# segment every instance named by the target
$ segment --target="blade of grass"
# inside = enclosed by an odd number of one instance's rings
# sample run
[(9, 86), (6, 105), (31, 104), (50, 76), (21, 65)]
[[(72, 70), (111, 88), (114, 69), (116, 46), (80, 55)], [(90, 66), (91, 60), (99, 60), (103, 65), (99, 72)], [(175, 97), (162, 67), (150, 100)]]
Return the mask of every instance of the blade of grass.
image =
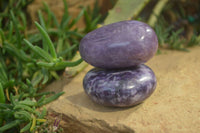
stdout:
[[(71, 46), (69, 42), (68, 41), (68, 40), (65, 41), (66, 47), (66, 49), (70, 49)], [(71, 59), (72, 57), (72, 51), (69, 51), (67, 54), (67, 59)]]
[(73, 31), (67, 31), (69, 32), (65, 32), (67, 33), (65, 34), (74, 35), (78, 37), (82, 37), (81, 38), (85, 36), (77, 32)]
[[(41, 25), (46, 31), (46, 26), (44, 18), (40, 10), (38, 12), (39, 20), (41, 24)], [(42, 41), (43, 49), (48, 52), (48, 48), (49, 50), (48, 45), (46, 45), (47, 43), (44, 37), (42, 37)]]
[[(56, 51), (58, 53), (63, 50), (63, 44), (64, 40), (62, 39), (65, 37), (60, 37), (58, 40)], [(59, 57), (59, 56), (58, 55), (58, 57)]]
[(32, 124), (32, 121), (31, 121), (19, 131), (21, 132), (19, 133), (25, 132), (29, 130)]
[(8, 78), (5, 70), (2, 63), (0, 61), (0, 76), (1, 74), (0, 79), (0, 85), (2, 82), (3, 86), (8, 80)]
[(55, 70), (60, 70), (65, 68), (66, 67), (71, 67), (76, 66), (82, 62), (84, 60), (80, 59), (79, 60), (72, 62), (66, 61), (58, 62), (55, 66), (50, 69)]
[(20, 104), (18, 104), (12, 109), (17, 110), (21, 110), (22, 109), (28, 112), (34, 113), (35, 115), (36, 111), (30, 107), (26, 105)]
[(22, 61), (21, 60), (17, 60), (16, 63), (17, 77), (18, 79), (22, 79), (23, 70)]
[(87, 26), (88, 28), (91, 22), (88, 12), (85, 10), (84, 12), (84, 16), (86, 24), (86, 28), (87, 30)]
[(58, 74), (57, 75), (56, 71), (50, 71), (51, 76), (55, 78), (57, 80), (61, 79), (60, 78)]
[(47, 33), (40, 25), (39, 23), (35, 22), (35, 24), (38, 29), (42, 35), (45, 39), (49, 48), (51, 55), (53, 58), (57, 58), (57, 56), (54, 45)]
[(18, 23), (16, 19), (12, 10), (10, 12), (11, 16), (14, 26), (16, 34), (17, 40), (17, 45), (20, 49), (21, 47), (21, 35), (19, 31), (18, 24), (17, 26)]
[(42, 40), (42, 38), (40, 34), (39, 33), (37, 34), (38, 33), (31, 35), (28, 37), (28, 41), (33, 44), (33, 43), (40, 42), (38, 41)]
[(1, 38), (0, 39), (0, 44), (1, 42), (0, 47), (3, 43), (4, 45), (5, 40), (5, 36), (3, 31), (4, 30), (0, 29), (0, 34)]
[(43, 117), (47, 115), (47, 110), (44, 106), (43, 109), (41, 113), (40, 118), (45, 118)]
[(91, 26), (92, 27), (91, 30), (95, 29), (97, 26), (97, 24), (101, 17), (101, 15), (98, 16), (92, 21)]
[(21, 61), (26, 61), (27, 62), (31, 60), (24, 52), (24, 51), (15, 47), (15, 45), (5, 42), (4, 48), (12, 55), (15, 57), (16, 55), (17, 58), (23, 60)]
[(165, 6), (168, 1), (169, 0), (160, 0), (156, 5), (154, 9), (153, 8), (153, 12), (150, 17), (147, 23), (151, 26), (154, 27), (156, 22), (158, 19), (157, 15), (158, 16), (159, 16), (161, 12), (162, 11), (164, 6)]
[(69, 52), (76, 48), (78, 45), (79, 44), (75, 44), (70, 47), (71, 48), (66, 49), (63, 51), (59, 53), (58, 52), (58, 56), (62, 56), (67, 54)]
[(34, 129), (36, 125), (36, 118), (33, 114), (32, 119), (32, 124), (30, 128), (30, 132), (32, 132)]
[(23, 30), (25, 30), (27, 26), (27, 24), (25, 16), (23, 12), (20, 12), (20, 15), (19, 15), (22, 21), (23, 25)]
[(37, 105), (38, 107), (41, 103), (42, 104), (46, 97), (46, 95), (42, 95), (42, 97), (37, 101)]
[(0, 108), (4, 109), (9, 110), (13, 109), (13, 106), (10, 104), (0, 103)]
[(42, 73), (44, 76), (42, 84), (44, 84), (48, 82), (49, 78), (49, 74), (47, 69), (43, 68), (42, 69)]
[[(56, 17), (55, 16), (55, 15), (49, 8), (48, 6), (44, 1), (43, 4), (47, 13), (50, 14), (54, 23), (57, 28), (59, 27), (59, 24)], [(51, 20), (47, 20), (49, 21)], [(47, 22), (49, 23), (51, 22)]]
[(40, 106), (42, 106), (51, 102), (55, 100), (60, 97), (60, 96), (64, 94), (64, 92), (60, 92), (56, 94), (45, 99), (37, 105)]
[(38, 14), (39, 20), (41, 25), (45, 30), (46, 28), (46, 26), (44, 18), (40, 10), (39, 9)]
[(33, 86), (37, 86), (42, 80), (44, 77), (44, 76), (39, 69), (37, 72), (35, 72), (32, 78), (31, 82)]
[(84, 7), (82, 10), (76, 18), (72, 20), (72, 21), (69, 25), (68, 27), (71, 28), (73, 25), (74, 27), (74, 23), (75, 25), (80, 19), (83, 15), (86, 9)]
[(69, 15), (68, 10), (68, 6), (66, 0), (63, 0), (64, 6), (64, 13), (61, 21), (60, 26), (63, 27), (64, 22), (68, 17)]
[(29, 106), (35, 106), (36, 104), (36, 102), (29, 100), (22, 100), (24, 101), (20, 101), (19, 104), (21, 104)]
[(41, 67), (49, 68), (54, 67), (55, 63), (51, 63), (41, 62), (37, 62), (37, 65)]
[[(51, 26), (52, 16), (50, 11), (48, 10), (50, 8), (46, 7), (49, 8), (47, 10), (45, 9), (43, 10), (46, 10), (47, 14), (47, 17), (46, 26), (49, 27)], [(44, 4), (46, 4), (43, 0), (43, 4), (44, 8), (45, 8), (46, 8)]]
[(11, 122), (6, 124), (7, 125), (5, 125), (1, 127), (0, 128), (0, 132), (2, 133), (6, 131), (7, 130), (20, 125), (20, 124), (25, 121), (22, 120), (15, 120)]
[[(28, 111), (24, 111), (27, 109), (25, 107), (25, 110), (23, 110), (23, 106), (19, 109), (22, 109), (20, 111), (16, 111), (14, 115), (15, 117), (15, 118), (19, 119), (23, 119), (25, 121), (31, 121), (31, 115)], [(18, 106), (18, 105), (17, 104), (17, 106)]]
[(8, 37), (8, 40), (11, 40), (13, 31), (13, 22), (11, 20), (10, 24)]
[(68, 26), (70, 19), (71, 21), (71, 16), (68, 16), (64, 21), (62, 25), (60, 25), (60, 30), (65, 30), (67, 26), (68, 29), (67, 24)]
[(45, 51), (39, 47), (37, 46), (33, 46), (28, 40), (24, 39), (24, 41), (31, 49), (31, 50), (35, 51), (33, 52), (35, 53), (39, 56), (41, 57), (48, 62), (54, 61), (53, 60), (53, 58)]
[(33, 96), (36, 97), (37, 97), (45, 95), (54, 94), (54, 92), (41, 92), (43, 93), (38, 93)]
[[(0, 103), (5, 103), (5, 97), (3, 88), (1, 82), (0, 84)], [(0, 125), (1, 127), (3, 123), (3, 119), (1, 118), (0, 118)], [(0, 106), (0, 112), (2, 108)]]

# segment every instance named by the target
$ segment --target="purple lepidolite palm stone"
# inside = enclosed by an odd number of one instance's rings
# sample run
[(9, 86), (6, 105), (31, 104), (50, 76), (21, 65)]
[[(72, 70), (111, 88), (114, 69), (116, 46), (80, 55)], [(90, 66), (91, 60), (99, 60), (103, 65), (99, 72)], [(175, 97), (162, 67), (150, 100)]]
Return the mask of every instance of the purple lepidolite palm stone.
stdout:
[(84, 78), (83, 83), (84, 89), (87, 95), (95, 102), (106, 106), (125, 107), (132, 106), (140, 103), (150, 96), (153, 92), (156, 86), (156, 78), (153, 71), (148, 67), (145, 65), (139, 65), (131, 68), (125, 69), (110, 70), (106, 70), (98, 68), (95, 68), (89, 71)]
[(123, 21), (107, 25), (93, 31), (89, 33), (81, 40), (79, 50), (82, 57), (86, 62), (96, 67), (109, 69), (118, 68), (124, 68), (133, 66), (147, 62), (156, 53), (158, 46), (158, 42), (157, 37), (153, 29), (148, 25), (142, 22), (136, 21), (130, 20), (132, 21)]

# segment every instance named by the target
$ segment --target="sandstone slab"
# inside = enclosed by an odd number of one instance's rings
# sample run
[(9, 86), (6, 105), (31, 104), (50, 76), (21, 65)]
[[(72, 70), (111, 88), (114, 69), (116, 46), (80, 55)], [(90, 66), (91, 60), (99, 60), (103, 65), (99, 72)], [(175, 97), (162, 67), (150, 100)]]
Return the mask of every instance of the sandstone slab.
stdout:
[(189, 53), (183, 52), (162, 50), (162, 54), (156, 56), (146, 64), (155, 72), (158, 81), (156, 89), (152, 96), (139, 105), (129, 108), (117, 108), (105, 107), (92, 102), (84, 92), (82, 85), (83, 78), (87, 71), (93, 67), (89, 66), (80, 73), (68, 84), (62, 87), (65, 94), (56, 101), (48, 105), (49, 110), (56, 114), (62, 114), (62, 118), (61, 125), (67, 133), (135, 133), (198, 133), (200, 130), (200, 47), (191, 48)]

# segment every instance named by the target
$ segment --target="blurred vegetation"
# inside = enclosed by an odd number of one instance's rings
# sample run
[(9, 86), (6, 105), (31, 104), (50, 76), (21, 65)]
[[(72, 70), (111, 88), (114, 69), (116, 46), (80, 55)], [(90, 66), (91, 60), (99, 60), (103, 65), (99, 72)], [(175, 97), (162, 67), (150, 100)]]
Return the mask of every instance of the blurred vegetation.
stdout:
[[(44, 107), (40, 112), (39, 108), (48, 103), (58, 98), (63, 92), (55, 94), (52, 92), (40, 92), (42, 88), (54, 78), (59, 79), (59, 73), (67, 67), (75, 67), (83, 61), (80, 57), (75, 61), (71, 61), (76, 54), (79, 46), (80, 39), (88, 32), (95, 29), (101, 17), (96, 7), (93, 11), (88, 8), (83, 8), (76, 18), (72, 19), (68, 12), (68, 7), (66, 1), (63, 0), (64, 8), (64, 13), (61, 22), (58, 21), (54, 14), (50, 9), (47, 4), (43, 3), (43, 8), (38, 13), (39, 22), (35, 22), (36, 29), (30, 30), (29, 25), (26, 8), (33, 0), (12, 0), (8, 1), (4, 0), (0, 2), (0, 46), (0, 121), (0, 132), (6, 132), (10, 133), (21, 132), (35, 132), (40, 130), (40, 125), (46, 121), (45, 117), (47, 112)], [(75, 26), (82, 16), (85, 16), (86, 26), (84, 29), (80, 30)], [(45, 12), (47, 17), (43, 16)], [(98, 17), (94, 17), (95, 14)]]
[(200, 24), (199, 26), (200, 18), (200, 0), (172, 0), (174, 1), (166, 0), (129, 0), (125, 1), (121, 0), (118, 0), (113, 9), (109, 11), (108, 15), (104, 22), (107, 24), (124, 20), (138, 20), (147, 23), (154, 28), (156, 33), (158, 37), (159, 44), (159, 48), (166, 48), (175, 50), (188, 51), (187, 47), (195, 46), (200, 44), (200, 35), (199, 37), (200, 29)]
[(199, 26), (200, 20), (200, 1), (198, 0), (194, 0), (188, 1), (190, 0), (185, 0), (181, 1), (175, 0), (174, 2), (170, 1), (164, 6), (162, 11), (160, 15), (158, 16), (158, 20), (155, 25), (155, 30), (158, 36), (159, 40), (160, 47), (165, 48), (167, 48), (177, 50), (188, 51), (187, 47), (195, 46), (196, 45), (200, 45), (200, 24)]

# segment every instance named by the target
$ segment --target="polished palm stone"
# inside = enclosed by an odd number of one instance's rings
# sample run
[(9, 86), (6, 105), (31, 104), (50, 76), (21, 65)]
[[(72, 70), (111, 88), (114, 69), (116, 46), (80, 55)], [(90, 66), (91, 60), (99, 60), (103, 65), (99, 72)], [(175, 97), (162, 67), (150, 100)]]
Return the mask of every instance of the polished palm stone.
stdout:
[(123, 21), (107, 25), (93, 31), (89, 33), (81, 40), (79, 48), (80, 53), (82, 58), (88, 63), (96, 67), (108, 69), (119, 68), (124, 68), (133, 66), (147, 62), (149, 59), (153, 57), (157, 50), (158, 46), (158, 42), (157, 37), (153, 29), (148, 25), (142, 22), (130, 20), (131, 21)]
[(84, 78), (83, 82), (83, 86), (86, 93), (94, 102), (107, 106), (124, 107), (132, 106), (140, 103), (150, 96), (153, 92), (156, 86), (156, 78), (154, 73), (150, 68), (145, 65), (139, 65), (131, 68), (120, 70), (122, 69), (114, 70), (106, 70), (98, 68), (95, 68), (89, 71)]

